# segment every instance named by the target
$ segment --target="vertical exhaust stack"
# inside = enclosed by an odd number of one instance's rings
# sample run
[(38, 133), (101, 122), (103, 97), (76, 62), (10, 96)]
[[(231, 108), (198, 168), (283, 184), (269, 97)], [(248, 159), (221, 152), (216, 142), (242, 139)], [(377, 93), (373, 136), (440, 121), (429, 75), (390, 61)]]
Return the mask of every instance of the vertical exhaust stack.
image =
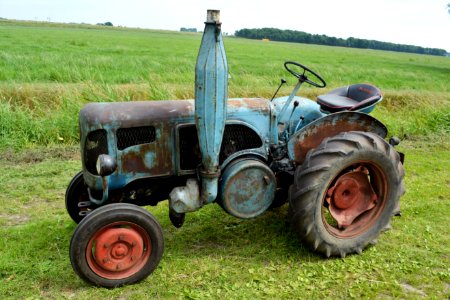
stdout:
[(201, 191), (201, 200), (204, 205), (215, 200), (217, 196), (218, 186), (218, 180), (220, 175), (219, 156), (225, 124), (227, 112), (228, 82), (228, 66), (221, 32), (220, 11), (216, 10), (207, 10), (207, 18), (196, 65), (195, 94), (195, 117), (197, 130), (202, 158), (202, 166), (200, 173), (202, 182)]

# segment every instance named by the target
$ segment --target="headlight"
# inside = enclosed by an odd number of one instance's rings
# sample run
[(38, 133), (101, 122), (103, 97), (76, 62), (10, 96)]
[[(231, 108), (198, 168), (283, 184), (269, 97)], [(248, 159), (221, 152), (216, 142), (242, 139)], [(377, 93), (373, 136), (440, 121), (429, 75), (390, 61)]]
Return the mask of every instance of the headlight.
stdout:
[(111, 174), (116, 170), (117, 166), (116, 161), (110, 156), (106, 154), (101, 154), (100, 156), (99, 154), (96, 164), (96, 169), (98, 174), (103, 177), (103, 176), (107, 176)]

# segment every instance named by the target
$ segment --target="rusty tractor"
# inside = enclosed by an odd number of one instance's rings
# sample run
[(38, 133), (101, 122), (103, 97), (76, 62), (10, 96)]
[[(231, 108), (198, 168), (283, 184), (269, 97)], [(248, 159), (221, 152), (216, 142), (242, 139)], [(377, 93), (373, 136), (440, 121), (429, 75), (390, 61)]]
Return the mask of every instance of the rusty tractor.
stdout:
[(209, 10), (195, 69), (195, 100), (118, 102), (114, 103), (91, 103), (82, 108), (79, 117), (82, 169), (71, 181), (66, 192), (66, 208), (71, 218), (78, 224), (70, 243), (70, 258), (75, 273), (88, 282), (105, 287), (112, 287), (137, 282), (147, 277), (157, 266), (163, 254), (164, 242), (161, 226), (152, 214), (140, 206), (153, 205), (168, 199), (170, 220), (175, 227), (182, 227), (186, 213), (196, 211), (209, 203), (218, 203), (228, 214), (244, 219), (257, 217), (269, 209), (288, 202), (290, 219), (293, 228), (305, 245), (327, 257), (359, 253), (389, 227), (391, 217), (399, 212), (399, 199), (404, 192), (403, 179), (403, 155), (393, 149), (400, 141), (394, 137), (386, 142), (387, 128), (369, 114), (382, 99), (380, 89), (368, 84), (357, 84), (339, 88), (318, 97), (316, 102), (296, 95), (303, 83), (322, 88), (327, 85), (320, 75), (298, 62), (288, 61), (283, 65), (298, 81), (289, 96), (266, 99), (228, 99), (228, 66), (222, 38), (219, 11)]

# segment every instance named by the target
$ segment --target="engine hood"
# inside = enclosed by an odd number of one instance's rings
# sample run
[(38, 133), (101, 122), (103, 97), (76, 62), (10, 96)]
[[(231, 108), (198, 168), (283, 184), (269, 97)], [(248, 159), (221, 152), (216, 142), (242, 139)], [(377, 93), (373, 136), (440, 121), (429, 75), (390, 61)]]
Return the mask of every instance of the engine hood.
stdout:
[[(101, 103), (90, 103), (84, 106), (80, 112), (80, 129), (92, 130), (109, 127), (118, 128), (123, 128), (141, 126), (162, 122), (173, 123), (194, 122), (194, 117), (195, 107), (194, 100), (166, 100), (162, 101), (143, 101), (123, 102)], [(243, 98), (237, 99), (229, 99), (227, 119), (233, 119), (246, 120), (250, 116), (265, 116), (270, 115), (271, 109), (270, 104), (266, 99), (254, 98), (249, 99)]]

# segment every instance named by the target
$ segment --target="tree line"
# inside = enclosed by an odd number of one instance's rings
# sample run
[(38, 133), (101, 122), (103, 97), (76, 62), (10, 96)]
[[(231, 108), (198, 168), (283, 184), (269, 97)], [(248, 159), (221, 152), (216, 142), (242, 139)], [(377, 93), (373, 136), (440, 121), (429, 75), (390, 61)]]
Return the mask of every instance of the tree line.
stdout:
[(189, 28), (181, 27), (180, 30), (180, 32), (197, 32), (197, 29), (195, 28)]
[(382, 50), (413, 53), (442, 56), (448, 55), (447, 54), (446, 50), (435, 48), (426, 48), (418, 46), (400, 44), (355, 38), (351, 37), (346, 39), (331, 37), (325, 35), (311, 34), (305, 32), (292, 30), (283, 30), (275, 28), (262, 28), (258, 29), (242, 29), (235, 32), (235, 36), (252, 39), (267, 39), (275, 41), (293, 42), (300, 43), (347, 47), (356, 48)]

